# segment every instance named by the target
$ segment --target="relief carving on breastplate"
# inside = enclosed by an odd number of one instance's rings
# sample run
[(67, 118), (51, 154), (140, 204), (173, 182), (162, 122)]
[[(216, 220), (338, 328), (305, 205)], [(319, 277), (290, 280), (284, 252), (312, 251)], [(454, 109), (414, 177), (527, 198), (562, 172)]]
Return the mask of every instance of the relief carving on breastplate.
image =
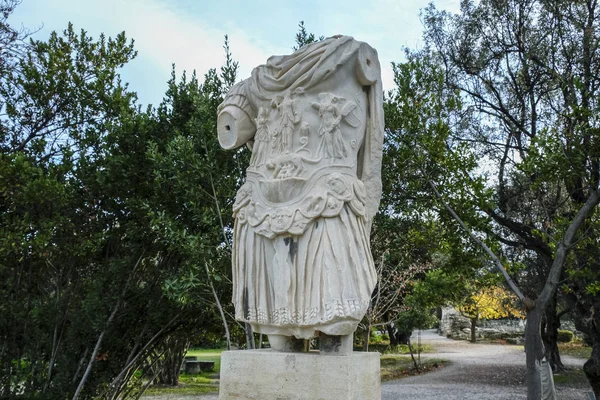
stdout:
[(340, 128), (340, 124), (343, 118), (351, 127), (356, 127), (361, 123), (353, 112), (358, 105), (352, 101), (348, 101), (344, 98), (330, 93), (320, 93), (318, 96), (318, 102), (312, 102), (312, 107), (318, 110), (321, 121), (319, 129), (320, 143), (318, 153), (319, 158), (324, 159), (328, 159), (331, 164), (337, 159), (341, 159), (348, 156), (348, 151), (345, 145), (345, 141)]
[[(326, 92), (319, 93), (310, 101), (301, 87), (275, 97), (268, 108), (260, 106), (256, 120), (256, 130), (246, 184), (239, 190), (234, 207), (234, 212), (240, 224), (249, 223), (260, 234), (269, 237), (285, 233), (302, 234), (308, 222), (320, 216), (327, 217), (337, 216), (346, 202), (351, 203), (351, 209), (360, 215), (364, 215), (364, 196), (354, 194), (361, 183), (350, 168), (356, 155), (356, 139), (345, 130), (358, 127), (362, 121), (355, 115), (358, 108), (357, 103), (335, 94)], [(317, 113), (310, 120), (307, 113)]]

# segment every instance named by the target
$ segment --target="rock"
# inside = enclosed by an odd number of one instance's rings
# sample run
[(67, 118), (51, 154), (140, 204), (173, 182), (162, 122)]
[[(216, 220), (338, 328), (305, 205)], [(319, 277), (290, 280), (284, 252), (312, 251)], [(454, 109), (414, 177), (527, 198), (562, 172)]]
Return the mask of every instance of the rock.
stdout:
[(497, 329), (489, 328), (479, 328), (478, 331), (479, 332), (481, 337), (492, 340), (502, 339), (503, 332)]
[(189, 360), (185, 361), (184, 368), (186, 374), (191, 375), (196, 375), (204, 371), (214, 371), (215, 363), (211, 361), (201, 361)]
[(508, 344), (515, 345), (524, 345), (524, 338), (522, 337), (515, 337), (511, 338), (507, 338), (506, 341)]

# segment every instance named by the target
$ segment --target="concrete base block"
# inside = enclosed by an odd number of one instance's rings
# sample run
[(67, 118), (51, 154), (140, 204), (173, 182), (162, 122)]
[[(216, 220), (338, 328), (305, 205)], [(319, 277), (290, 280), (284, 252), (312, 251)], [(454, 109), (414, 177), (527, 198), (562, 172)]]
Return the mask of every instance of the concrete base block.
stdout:
[(221, 364), (219, 400), (377, 400), (381, 400), (380, 357), (379, 353), (370, 353), (356, 352), (346, 356), (322, 356), (318, 352), (300, 353), (287, 353), (268, 350), (249, 350), (245, 351), (227, 351), (222, 353)]

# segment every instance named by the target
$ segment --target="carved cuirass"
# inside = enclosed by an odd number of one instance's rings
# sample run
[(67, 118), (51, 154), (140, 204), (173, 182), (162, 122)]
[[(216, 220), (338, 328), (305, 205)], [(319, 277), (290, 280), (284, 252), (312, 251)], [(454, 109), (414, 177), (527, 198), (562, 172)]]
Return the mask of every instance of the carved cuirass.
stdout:
[(280, 234), (301, 235), (310, 221), (318, 217), (333, 217), (338, 215), (343, 205), (347, 202), (356, 215), (365, 216), (365, 185), (357, 178), (356, 169), (358, 152), (363, 142), (366, 118), (366, 95), (359, 84), (339, 90), (338, 94), (319, 92), (317, 88), (307, 91), (302, 88), (277, 96), (268, 103), (260, 105), (256, 124), (257, 132), (252, 144), (252, 157), (247, 172), (247, 180), (237, 195), (233, 210), (240, 224), (248, 223), (260, 234), (270, 238)]

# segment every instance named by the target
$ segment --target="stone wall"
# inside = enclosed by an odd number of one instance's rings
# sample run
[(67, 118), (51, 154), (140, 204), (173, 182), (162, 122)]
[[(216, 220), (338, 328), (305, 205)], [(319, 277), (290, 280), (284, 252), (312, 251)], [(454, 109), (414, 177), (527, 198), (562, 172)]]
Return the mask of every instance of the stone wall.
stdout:
[[(476, 331), (476, 337), (479, 339), (503, 339), (514, 344), (520, 344), (524, 335), (525, 325), (525, 320), (515, 319), (501, 319), (499, 320), (482, 320), (478, 321)], [(439, 330), (440, 334), (454, 339), (469, 340), (471, 332), (471, 324), (470, 319), (461, 315), (458, 311), (451, 307), (442, 308)]]
[[(481, 320), (477, 322), (476, 335), (477, 339), (503, 339), (512, 344), (522, 344), (524, 335), (526, 320), (518, 319), (500, 319), (498, 320)], [(443, 307), (438, 315), (441, 315), (438, 332), (443, 335), (450, 338), (462, 340), (470, 340), (470, 330), (471, 324), (469, 319), (461, 315), (458, 311), (451, 307)], [(560, 329), (572, 331), (577, 337), (583, 337), (582, 333), (577, 331), (572, 321), (565, 319), (561, 321)]]

